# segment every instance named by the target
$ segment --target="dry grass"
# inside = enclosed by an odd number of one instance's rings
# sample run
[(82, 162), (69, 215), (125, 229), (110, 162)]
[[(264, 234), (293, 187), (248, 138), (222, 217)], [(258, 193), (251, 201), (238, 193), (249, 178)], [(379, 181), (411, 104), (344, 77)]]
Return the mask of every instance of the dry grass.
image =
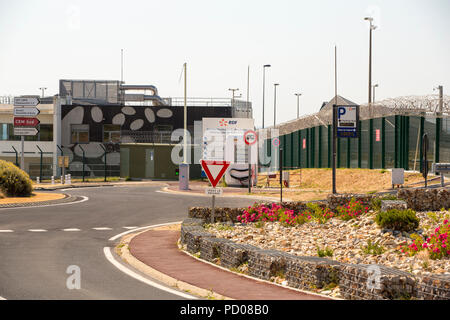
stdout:
[[(312, 168), (310, 169), (303, 169), (289, 170), (290, 174), (290, 190), (283, 190), (283, 197), (300, 201), (305, 201), (325, 199), (332, 190), (332, 169), (318, 169)], [(391, 172), (386, 170), (376, 169), (355, 169), (339, 168), (337, 172), (336, 188), (339, 193), (371, 193), (386, 190), (391, 188)], [(275, 187), (273, 191), (265, 189), (260, 191), (254, 189), (255, 194), (275, 197), (279, 197), (279, 174), (277, 174), (277, 178), (269, 180), (269, 187)], [(421, 173), (413, 173), (405, 172), (405, 185), (424, 181)], [(258, 187), (264, 187), (267, 185), (267, 176), (259, 173), (258, 178)], [(291, 189), (299, 189), (294, 191)]]
[[(339, 192), (354, 192), (363, 193), (379, 191), (391, 188), (391, 172), (386, 170), (376, 169), (350, 169), (342, 168), (337, 170), (337, 176), (336, 185)], [(315, 191), (330, 192), (332, 188), (332, 169), (297, 169), (295, 170), (289, 170), (290, 174), (290, 183), (292, 188), (298, 188), (302, 190)], [(423, 178), (420, 173), (413, 173), (405, 172), (405, 184), (408, 184), (423, 181)], [(258, 186), (266, 186), (267, 180), (265, 175), (260, 174), (258, 177)], [(270, 186), (275, 187), (279, 187), (279, 174), (276, 179), (270, 179)]]
[(22, 203), (33, 202), (47, 201), (61, 199), (65, 197), (65, 195), (60, 193), (44, 193), (34, 192), (31, 197), (11, 197), (0, 199), (0, 204)]

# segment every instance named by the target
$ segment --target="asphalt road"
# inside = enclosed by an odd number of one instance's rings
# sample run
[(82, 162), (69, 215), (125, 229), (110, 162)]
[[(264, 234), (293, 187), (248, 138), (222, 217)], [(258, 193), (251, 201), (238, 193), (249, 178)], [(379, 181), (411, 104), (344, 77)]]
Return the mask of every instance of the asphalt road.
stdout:
[[(187, 209), (191, 206), (208, 206), (212, 202), (209, 197), (190, 196), (160, 193), (158, 186), (135, 186), (125, 186), (73, 189), (64, 193), (87, 196), (89, 200), (81, 203), (56, 206), (9, 209), (0, 209), (0, 297), (11, 299), (181, 299), (181, 297), (148, 285), (135, 279), (120, 271), (106, 259), (103, 251), (104, 247), (114, 247), (115, 243), (107, 240), (113, 236), (128, 230), (132, 227), (140, 227), (169, 222), (179, 221), (187, 217)], [(79, 266), (81, 273), (81, 289), (68, 289), (66, 283), (71, 274), (66, 273), (68, 266)], [(248, 206), (253, 201), (241, 198), (216, 197), (216, 206)]]

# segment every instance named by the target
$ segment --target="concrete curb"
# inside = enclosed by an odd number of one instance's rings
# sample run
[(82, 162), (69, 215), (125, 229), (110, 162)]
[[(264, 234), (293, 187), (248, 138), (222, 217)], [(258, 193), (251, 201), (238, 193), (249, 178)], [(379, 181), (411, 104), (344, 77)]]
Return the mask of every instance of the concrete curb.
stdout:
[(136, 233), (134, 233), (123, 236), (119, 243), (115, 248), (115, 250), (122, 260), (141, 272), (167, 285), (180, 290), (203, 298), (221, 300), (234, 300), (209, 290), (197, 287), (169, 276), (143, 263), (132, 255), (129, 250), (129, 244), (134, 237), (144, 232), (146, 232), (156, 227), (149, 227), (149, 228)]
[(0, 204), (0, 209), (3, 208), (14, 208), (29, 207), (33, 207), (46, 206), (56, 204), (69, 203), (78, 201), (82, 199), (82, 197), (78, 196), (74, 196), (66, 194), (63, 194), (66, 196), (63, 198), (52, 200), (46, 200), (33, 202), (13, 203), (4, 204)]

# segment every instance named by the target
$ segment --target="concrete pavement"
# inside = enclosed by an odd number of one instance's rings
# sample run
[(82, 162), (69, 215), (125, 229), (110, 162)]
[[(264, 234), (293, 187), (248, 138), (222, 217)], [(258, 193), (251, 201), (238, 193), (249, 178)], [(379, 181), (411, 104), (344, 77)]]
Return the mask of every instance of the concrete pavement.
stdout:
[[(68, 190), (64, 192), (74, 196), (85, 196), (89, 199), (81, 203), (42, 207), (26, 208), (0, 209), (0, 296), (6, 299), (180, 299), (181, 297), (148, 285), (129, 276), (119, 270), (106, 259), (104, 253), (104, 247), (113, 248), (116, 243), (108, 240), (113, 236), (134, 228), (168, 222), (179, 221), (186, 217), (188, 206), (209, 205), (210, 199), (196, 196), (182, 197), (178, 195), (157, 192), (165, 183), (153, 186), (129, 185)], [(81, 271), (81, 289), (69, 289), (66, 285), (70, 276), (67, 272), (69, 266), (78, 266)], [(249, 199), (217, 198), (217, 206), (245, 206), (253, 202)]]
[(161, 276), (162, 280), (172, 284), (176, 283), (181, 288), (185, 287), (190, 289), (190, 292), (202, 295), (209, 292), (217, 294), (222, 297), (240, 300), (331, 300), (330, 298), (318, 295), (301, 292), (239, 275), (216, 267), (198, 260), (180, 251), (176, 243), (180, 235), (180, 231), (168, 230), (149, 230), (138, 234), (128, 242), (128, 246), (130, 254), (146, 265), (150, 266), (153, 270), (148, 273), (155, 274), (154, 270), (161, 273), (167, 277)]

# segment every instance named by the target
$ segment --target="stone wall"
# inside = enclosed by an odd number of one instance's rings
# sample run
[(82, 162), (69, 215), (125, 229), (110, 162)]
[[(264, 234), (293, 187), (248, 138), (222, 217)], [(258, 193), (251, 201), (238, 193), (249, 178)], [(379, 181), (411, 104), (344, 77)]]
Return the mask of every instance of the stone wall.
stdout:
[(286, 265), (289, 260), (293, 256), (280, 251), (272, 250), (253, 250), (248, 253), (248, 269), (249, 275), (265, 280), (270, 280), (271, 277), (280, 276), (284, 277), (286, 270)]
[(416, 298), (416, 278), (410, 274), (396, 269), (390, 268), (380, 265), (352, 265), (348, 264), (341, 267), (339, 283), (340, 291), (341, 295), (346, 299), (371, 300), (404, 299)]
[(327, 204), (329, 209), (333, 211), (334, 211), (340, 206), (345, 205), (353, 198), (357, 201), (361, 202), (363, 206), (366, 206), (370, 208), (372, 205), (372, 201), (375, 195), (369, 194), (329, 194), (327, 197)]
[(450, 300), (450, 275), (436, 275), (434, 276), (425, 276), (420, 278), (417, 285), (417, 298), (427, 300)]
[(205, 231), (202, 226), (203, 220), (190, 218), (182, 222), (180, 242), (187, 247), (187, 251), (193, 254), (200, 254), (200, 258), (213, 262), (220, 262), (221, 266), (228, 268), (236, 268), (247, 262), (249, 275), (269, 281), (273, 276), (285, 277), (288, 286), (301, 289), (308, 290), (325, 287), (332, 284), (339, 285), (341, 296), (346, 299), (374, 300), (387, 299), (422, 299), (445, 300), (450, 299), (450, 276), (426, 276), (418, 277), (406, 272), (380, 265), (359, 265), (343, 264), (326, 258), (297, 256), (274, 250), (264, 250), (248, 244), (239, 244), (227, 239), (220, 239)]
[(254, 246), (246, 244), (239, 244), (232, 242), (234, 241), (229, 240), (229, 243), (224, 244), (221, 257), (220, 258), (221, 266), (228, 268), (236, 268), (245, 263), (248, 263), (249, 259), (249, 252), (260, 250), (260, 249)]
[[(215, 222), (237, 222), (237, 216), (242, 214), (248, 208), (239, 208), (217, 207), (215, 210)], [(200, 219), (207, 223), (210, 223), (211, 207), (190, 207), (188, 211), (188, 217), (196, 219)], [(299, 201), (293, 201), (291, 202), (282, 202), (281, 205), (284, 208), (292, 210), (303, 211), (307, 209), (306, 203)], [(263, 204), (267, 206), (271, 206), (272, 202), (263, 202), (259, 201), (258, 204)], [(319, 202), (318, 203), (320, 206), (325, 207), (327, 203)]]
[(397, 197), (406, 201), (408, 208), (418, 211), (438, 211), (442, 208), (449, 209), (450, 207), (450, 188), (434, 188), (432, 189), (419, 188), (415, 189), (400, 189), (398, 192)]
[(292, 256), (294, 257), (287, 262), (286, 278), (289, 286), (300, 289), (309, 290), (317, 288), (322, 288), (328, 285), (333, 284), (337, 285), (339, 282), (340, 263), (326, 258), (316, 257), (310, 257)]

